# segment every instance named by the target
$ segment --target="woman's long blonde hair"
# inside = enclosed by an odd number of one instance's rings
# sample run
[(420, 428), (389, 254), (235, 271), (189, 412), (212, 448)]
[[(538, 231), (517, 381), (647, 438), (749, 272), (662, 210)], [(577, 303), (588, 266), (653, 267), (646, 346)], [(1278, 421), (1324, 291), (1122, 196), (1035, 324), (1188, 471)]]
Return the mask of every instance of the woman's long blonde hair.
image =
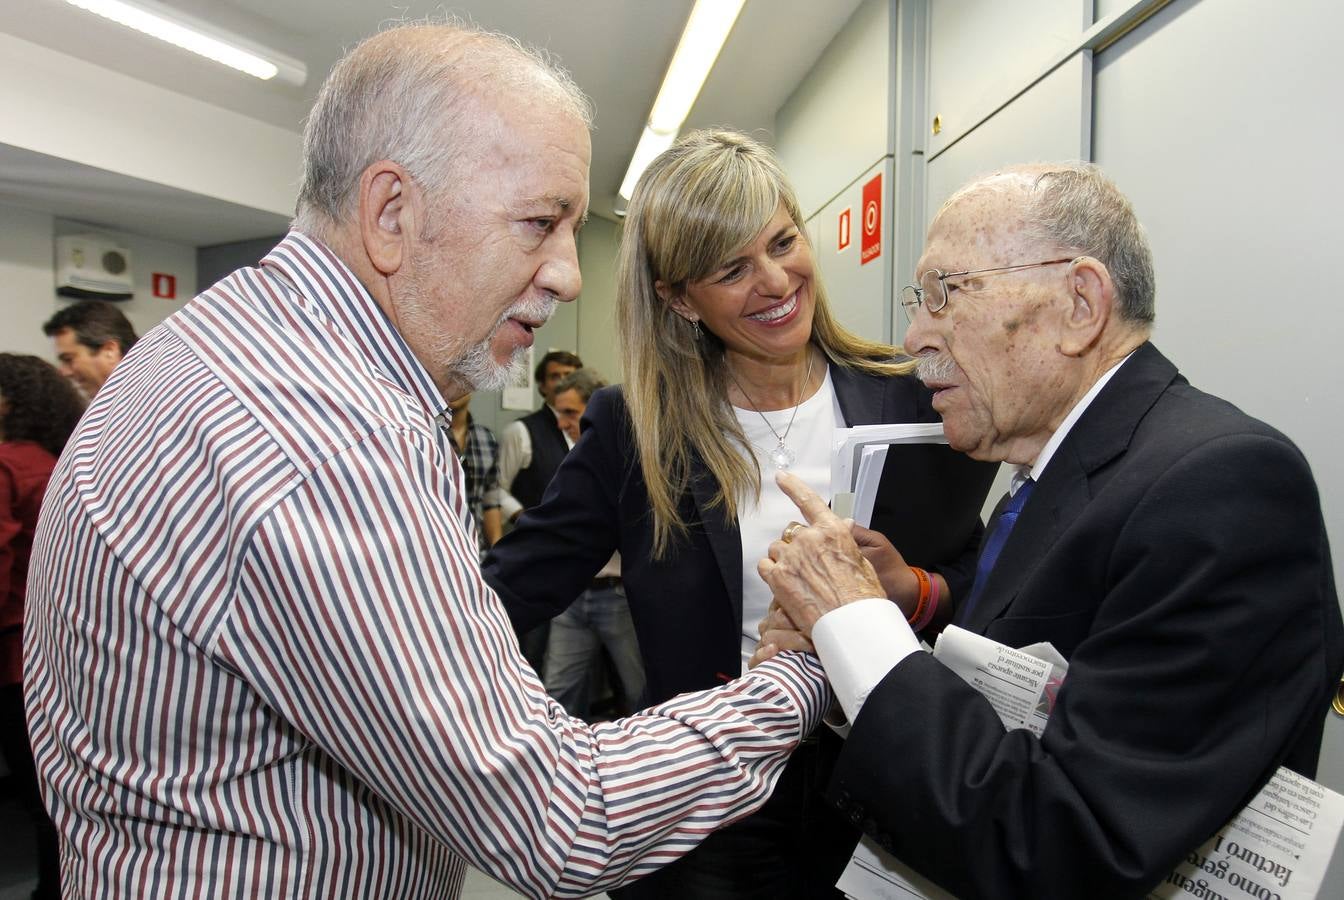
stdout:
[[(727, 400), (729, 379), (723, 344), (713, 335), (693, 329), (654, 289), (660, 280), (672, 296), (681, 296), (689, 284), (711, 275), (764, 228), (782, 204), (807, 240), (797, 199), (771, 150), (741, 132), (715, 130), (690, 133), (653, 161), (638, 182), (627, 211), (618, 268), (618, 325), (626, 377), (624, 389), (653, 516), (655, 558), (666, 558), (676, 538), (683, 538), (689, 529), (677, 511), (678, 500), (689, 488), (692, 458), (698, 456), (717, 487), (711, 506), (722, 505), (728, 522), (736, 521), (741, 500), (759, 495), (761, 477), (745, 437)], [(895, 376), (910, 372), (914, 364), (889, 345), (863, 339), (842, 328), (833, 318), (821, 279), (813, 276), (814, 307), (811, 340), (832, 363), (870, 373)]]

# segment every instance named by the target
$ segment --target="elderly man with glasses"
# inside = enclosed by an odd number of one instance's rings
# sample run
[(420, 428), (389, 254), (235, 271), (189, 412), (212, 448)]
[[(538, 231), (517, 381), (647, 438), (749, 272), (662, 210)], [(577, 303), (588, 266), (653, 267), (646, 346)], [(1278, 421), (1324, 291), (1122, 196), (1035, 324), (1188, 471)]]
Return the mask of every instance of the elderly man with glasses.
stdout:
[(781, 647), (815, 645), (852, 727), (830, 787), (834, 799), (891, 853), (961, 898), (1141, 897), (1240, 809), (1281, 764), (1313, 776), (1329, 698), (1344, 666), (1341, 622), (1318, 495), (1307, 461), (1284, 435), (1190, 385), (1150, 341), (1155, 291), (1151, 252), (1129, 203), (1094, 166), (1068, 164), (1012, 168), (977, 180), (954, 195), (933, 220), (914, 285), (901, 298), (911, 321), (905, 347), (917, 357), (952, 446), (977, 458), (1016, 465), (1012, 489), (986, 531), (974, 587), (953, 602), (952, 622), (1012, 647), (1049, 641), (1071, 664), (1044, 734), (1005, 730), (986, 699), (919, 648), (902, 614), (887, 598), (911, 589), (895, 550), (857, 549), (847, 529), (800, 481), (782, 476), (808, 523), (774, 544), (760, 566), (780, 608), (764, 621), (760, 660)]

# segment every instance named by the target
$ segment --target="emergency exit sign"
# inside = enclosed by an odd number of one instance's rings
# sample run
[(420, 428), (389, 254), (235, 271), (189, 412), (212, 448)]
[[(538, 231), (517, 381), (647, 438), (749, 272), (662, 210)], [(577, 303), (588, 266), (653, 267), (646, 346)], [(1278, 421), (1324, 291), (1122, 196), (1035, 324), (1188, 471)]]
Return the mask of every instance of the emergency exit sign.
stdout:
[(879, 257), (881, 252), (881, 190), (882, 176), (880, 172), (862, 186), (862, 207), (860, 264), (865, 264)]

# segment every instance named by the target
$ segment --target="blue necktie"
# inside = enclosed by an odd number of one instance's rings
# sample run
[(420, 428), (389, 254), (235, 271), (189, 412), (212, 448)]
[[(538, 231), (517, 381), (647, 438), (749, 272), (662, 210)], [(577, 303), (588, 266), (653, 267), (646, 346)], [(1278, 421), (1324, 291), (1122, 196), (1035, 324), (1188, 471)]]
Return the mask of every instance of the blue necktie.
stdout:
[(1036, 483), (1029, 478), (1021, 484), (1016, 492), (1010, 496), (996, 517), (989, 533), (984, 542), (977, 565), (975, 579), (967, 602), (963, 605), (956, 618), (956, 624), (964, 626), (983, 591), (989, 575)]

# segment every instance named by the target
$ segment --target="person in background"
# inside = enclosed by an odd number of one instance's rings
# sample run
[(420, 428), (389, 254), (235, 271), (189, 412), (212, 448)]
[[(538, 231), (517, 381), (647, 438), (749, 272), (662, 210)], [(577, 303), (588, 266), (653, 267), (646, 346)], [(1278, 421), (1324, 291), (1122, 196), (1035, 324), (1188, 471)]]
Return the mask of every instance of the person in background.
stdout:
[[(515, 522), (522, 511), (538, 504), (558, 466), (577, 438), (577, 420), (572, 424), (573, 436), (561, 428), (553, 402), (554, 389), (560, 380), (583, 366), (581, 359), (570, 351), (554, 350), (545, 354), (535, 368), (534, 376), (537, 388), (543, 400), (541, 408), (507, 425), (501, 434), (500, 465), (501, 504), (503, 517), (510, 523)], [(518, 631), (518, 639), (525, 657), (537, 672), (543, 672), (550, 628), (549, 622), (544, 621), (525, 631)]]
[(95, 300), (86, 300), (64, 307), (44, 323), (43, 332), (52, 339), (60, 373), (73, 381), (88, 399), (92, 399), (137, 340), (135, 329), (121, 311), (109, 303)]
[(584, 366), (578, 354), (562, 350), (552, 350), (545, 354), (535, 367), (534, 380), (544, 403), (541, 408), (508, 424), (500, 434), (500, 480), (504, 492), (501, 498), (504, 520), (514, 522), (524, 509), (536, 505), (563, 457), (578, 437), (569, 438), (559, 426), (553, 404), (554, 389), (561, 380)]
[(500, 489), (498, 475), (498, 443), (493, 433), (485, 426), (473, 422), (469, 408), (472, 394), (467, 394), (449, 403), (451, 414), (451, 436), (464, 472), (467, 501), (472, 513), (482, 554), (501, 538), (503, 529), (500, 507)]
[(71, 382), (46, 362), (34, 356), (0, 352), (0, 742), (18, 798), (30, 814), (37, 836), (38, 884), (33, 896), (42, 900), (60, 897), (58, 841), (56, 830), (41, 800), (24, 713), (22, 678), (23, 670), (22, 637), (29, 558), (44, 492), (57, 459), (84, 410), (84, 401)]
[(1142, 898), (1246, 804), (1281, 765), (1313, 777), (1326, 716), (1344, 664), (1344, 634), (1318, 492), (1305, 457), (1284, 435), (1190, 384), (1150, 340), (1157, 293), (1151, 251), (1130, 203), (1097, 167), (1082, 162), (1011, 167), (977, 179), (953, 194), (935, 217), (903, 302), (911, 318), (905, 340), (956, 450), (1017, 466), (1012, 486), (987, 532), (973, 590), (954, 599), (957, 625), (1015, 648), (1048, 641), (1070, 664), (1045, 731), (1005, 730), (986, 697), (923, 651), (890, 601), (906, 589), (889, 576), (903, 565), (891, 547), (875, 569), (821, 497), (797, 480), (787, 485), (808, 522), (772, 544), (759, 569), (782, 607), (764, 625), (761, 659), (801, 634), (815, 643), (851, 726), (829, 790), (842, 809), (890, 852), (959, 898)]
[(472, 390), (499, 390), (557, 306), (580, 293), (576, 235), (587, 214), (592, 108), (567, 73), (511, 38), (453, 25), (400, 25), (361, 42), (333, 66), (306, 121), (296, 227), (259, 264), (224, 278), (143, 337), (82, 420), (48, 486), (31, 559), (25, 635), (27, 713), (44, 794), (62, 835), (62, 887), (68, 897), (173, 900), (225, 897), (450, 900), (460, 895), (467, 863), (533, 898), (590, 896), (659, 867), (766, 800), (791, 750), (820, 720), (830, 694), (815, 658), (789, 653), (714, 691), (678, 698), (625, 720), (592, 726), (565, 714), (523, 659), (499, 601), (483, 580), (460, 468), (446, 425), (447, 403)]
[[(639, 709), (643, 697), (645, 679), (639, 649), (621, 579), (620, 555), (615, 553), (578, 598), (550, 622), (543, 680), (548, 692), (573, 716), (589, 719), (591, 712), (593, 674), (602, 672), (597, 666), (605, 649), (614, 671), (626, 709)], [(561, 379), (553, 389), (552, 402), (561, 428), (571, 440), (577, 441), (580, 435), (580, 422), (593, 393), (608, 383), (592, 369), (579, 368)]]
[[(618, 321), (626, 383), (596, 392), (587, 406), (583, 434), (556, 474), (543, 504), (523, 514), (515, 530), (492, 549), (484, 568), (518, 628), (527, 628), (566, 609), (616, 550), (621, 553), (623, 581), (643, 658), (651, 702), (732, 680), (744, 671), (771, 595), (753, 567), (794, 509), (769, 476), (785, 467), (829, 495), (834, 428), (847, 425), (938, 421), (927, 392), (912, 375), (914, 361), (844, 330), (833, 316), (808, 243), (796, 197), (769, 149), (739, 132), (709, 131), (687, 135), (649, 165), (632, 196), (620, 251)], [(822, 802), (820, 793), (839, 739), (823, 728), (794, 755), (766, 809), (709, 838), (687, 857), (617, 892), (625, 898), (819, 898), (839, 895), (833, 888), (859, 832)], [(968, 587), (978, 532), (950, 559), (919, 561), (932, 571), (906, 569), (905, 578), (934, 584), (945, 598)], [(905, 472), (910, 479), (937, 478), (928, 471)]]

